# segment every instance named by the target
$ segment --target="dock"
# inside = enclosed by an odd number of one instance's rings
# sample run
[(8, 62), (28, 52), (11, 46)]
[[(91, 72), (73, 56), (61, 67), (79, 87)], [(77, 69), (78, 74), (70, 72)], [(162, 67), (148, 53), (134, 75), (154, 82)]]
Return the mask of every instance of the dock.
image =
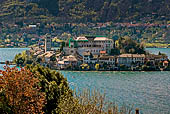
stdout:
[(4, 64), (13, 65), (17, 65), (11, 61), (7, 61), (3, 62), (1, 60), (0, 64)]

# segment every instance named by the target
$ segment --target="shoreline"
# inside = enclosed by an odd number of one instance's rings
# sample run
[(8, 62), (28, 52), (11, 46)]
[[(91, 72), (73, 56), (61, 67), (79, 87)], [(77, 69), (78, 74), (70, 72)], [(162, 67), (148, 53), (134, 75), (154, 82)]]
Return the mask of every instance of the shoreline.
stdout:
[[(62, 71), (75, 72), (165, 72), (163, 71), (167, 72), (166, 71), (170, 72), (170, 70), (162, 70), (164, 71), (160, 70), (151, 70), (149, 71), (150, 70), (143, 71), (139, 71), (135, 70), (137, 71), (127, 70), (113, 70), (107, 71), (109, 70), (104, 70), (100, 71), (99, 69), (99, 71), (91, 70), (87, 71), (77, 70), (56, 70), (58, 71)], [(53, 69), (52, 68), (52, 70), (53, 70)]]
[[(170, 72), (170, 70), (63, 70), (65, 69), (61, 70), (57, 69), (51, 69), (50, 67), (51, 70), (60, 71), (76, 72), (167, 72), (165, 71)], [(12, 66), (11, 65), (15, 67), (20, 67), (18, 66), (14, 63), (12, 63), (7, 65)], [(6, 64), (4, 62), (0, 62), (0, 65), (4, 65), (5, 67)], [(23, 65), (22, 67), (24, 67)]]

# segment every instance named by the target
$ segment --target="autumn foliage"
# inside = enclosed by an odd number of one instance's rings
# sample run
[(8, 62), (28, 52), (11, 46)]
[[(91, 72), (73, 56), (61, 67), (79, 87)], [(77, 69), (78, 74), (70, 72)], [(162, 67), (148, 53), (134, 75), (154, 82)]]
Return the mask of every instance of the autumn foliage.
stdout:
[[(42, 109), (45, 103), (45, 93), (41, 92), (40, 89), (41, 89), (39, 85), (39, 79), (32, 73), (28, 69), (24, 68), (22, 68), (19, 70), (15, 67), (13, 68), (5, 67), (5, 71), (0, 71), (0, 103), (3, 104), (2, 101), (3, 103), (5, 98), (6, 100), (5, 99), (6, 106), (7, 104), (10, 109), (11, 113), (18, 114), (32, 114), (43, 113), (43, 111)], [(2, 107), (0, 107), (0, 111), (4, 111), (6, 113)]]

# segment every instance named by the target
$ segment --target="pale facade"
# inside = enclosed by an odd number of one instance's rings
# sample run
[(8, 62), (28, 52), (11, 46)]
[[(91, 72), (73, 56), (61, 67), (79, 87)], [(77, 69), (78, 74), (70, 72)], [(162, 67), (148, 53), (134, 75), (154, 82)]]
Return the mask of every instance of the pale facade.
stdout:
[(86, 36), (82, 36), (84, 37), (78, 37), (73, 40), (72, 38), (71, 41), (69, 43), (69, 47), (70, 49), (75, 48), (77, 48), (77, 52), (81, 55), (83, 56), (83, 52), (87, 52), (86, 51), (90, 52), (94, 55), (99, 55), (101, 50), (102, 52), (103, 50), (107, 52), (108, 53), (110, 53), (111, 49), (115, 46), (113, 46), (114, 44), (113, 40), (105, 37), (100, 37), (88, 36), (90, 37)]
[(143, 65), (145, 61), (145, 55), (143, 54), (121, 54), (123, 55), (119, 55), (117, 58), (118, 67), (119, 66), (122, 64), (128, 67), (132, 66), (133, 64), (138, 65)]

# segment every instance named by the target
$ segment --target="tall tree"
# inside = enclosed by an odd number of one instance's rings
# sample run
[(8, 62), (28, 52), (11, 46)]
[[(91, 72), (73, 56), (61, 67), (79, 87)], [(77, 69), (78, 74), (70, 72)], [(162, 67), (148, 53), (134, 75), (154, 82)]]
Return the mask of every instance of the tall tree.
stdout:
[(61, 102), (62, 104), (61, 99), (62, 101), (63, 97), (72, 96), (72, 92), (69, 88), (67, 81), (64, 77), (64, 76), (60, 74), (60, 73), (53, 70), (51, 70), (47, 68), (45, 68), (39, 65), (35, 65), (37, 66), (27, 66), (36, 77), (39, 77), (40, 81), (41, 91), (44, 92), (45, 92), (46, 96), (47, 103), (46, 104), (44, 108), (43, 108), (45, 113), (48, 114), (56, 114), (61, 113), (61, 109), (58, 107)]

